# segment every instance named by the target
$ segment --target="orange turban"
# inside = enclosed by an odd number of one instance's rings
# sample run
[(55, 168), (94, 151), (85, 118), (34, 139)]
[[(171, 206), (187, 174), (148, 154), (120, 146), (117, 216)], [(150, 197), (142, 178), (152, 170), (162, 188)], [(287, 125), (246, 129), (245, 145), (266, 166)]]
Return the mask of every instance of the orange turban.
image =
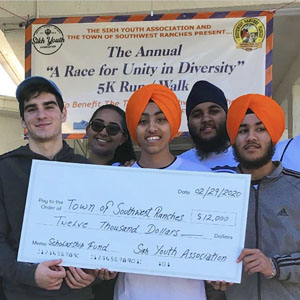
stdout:
[(138, 144), (136, 133), (136, 129), (140, 120), (141, 116), (145, 109), (150, 99), (159, 107), (164, 114), (168, 121), (171, 129), (171, 134), (170, 141), (177, 135), (181, 122), (181, 109), (178, 98), (172, 90), (163, 85), (157, 84), (150, 84), (142, 87), (133, 93), (128, 102), (126, 108), (126, 120), (128, 129), (131, 136), (134, 141)]
[(234, 143), (240, 126), (245, 116), (248, 109), (251, 109), (258, 119), (262, 122), (269, 134), (274, 144), (278, 142), (284, 130), (285, 126), (285, 118), (283, 110), (277, 102), (271, 98), (263, 95), (257, 94), (248, 94), (239, 97), (233, 101), (228, 111), (227, 118), (227, 130), (232, 144)]

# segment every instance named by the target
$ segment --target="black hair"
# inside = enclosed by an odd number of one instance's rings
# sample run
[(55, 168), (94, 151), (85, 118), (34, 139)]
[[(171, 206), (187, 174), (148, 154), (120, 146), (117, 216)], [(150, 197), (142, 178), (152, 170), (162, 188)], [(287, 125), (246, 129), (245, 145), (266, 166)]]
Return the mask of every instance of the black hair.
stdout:
[(112, 164), (116, 162), (117, 162), (121, 163), (121, 165), (128, 161), (132, 160), (136, 160), (136, 156), (135, 155), (131, 138), (126, 124), (126, 118), (125, 113), (122, 109), (117, 106), (111, 104), (107, 104), (100, 107), (95, 111), (90, 119), (89, 124), (93, 121), (98, 112), (106, 109), (107, 110), (112, 110), (116, 112), (120, 115), (121, 119), (121, 125), (124, 132), (123, 131), (124, 136), (125, 134), (126, 140), (122, 145), (118, 146), (114, 154), (114, 156), (112, 160), (108, 162), (108, 164)]
[(63, 110), (64, 104), (64, 103), (61, 97), (54, 88), (46, 84), (33, 84), (28, 87), (24, 89), (20, 95), (19, 108), (20, 115), (23, 120), (24, 120), (24, 112), (25, 102), (29, 101), (30, 99), (34, 97), (38, 97), (41, 93), (48, 93), (53, 94), (56, 98), (57, 103), (61, 111)]

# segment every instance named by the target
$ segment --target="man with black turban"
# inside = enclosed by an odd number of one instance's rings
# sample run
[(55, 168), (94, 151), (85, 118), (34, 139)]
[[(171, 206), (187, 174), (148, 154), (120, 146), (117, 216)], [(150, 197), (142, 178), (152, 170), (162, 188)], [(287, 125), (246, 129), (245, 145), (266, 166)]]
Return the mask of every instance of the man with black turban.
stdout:
[(222, 90), (213, 84), (207, 81), (202, 80), (195, 83), (187, 99), (186, 106), (186, 113), (189, 131), (195, 146), (194, 148), (181, 154), (180, 157), (193, 162), (203, 164), (215, 172), (223, 172), (236, 173), (236, 162), (234, 159), (232, 149), (226, 129), (226, 120), (228, 108), (227, 104), (227, 100)]

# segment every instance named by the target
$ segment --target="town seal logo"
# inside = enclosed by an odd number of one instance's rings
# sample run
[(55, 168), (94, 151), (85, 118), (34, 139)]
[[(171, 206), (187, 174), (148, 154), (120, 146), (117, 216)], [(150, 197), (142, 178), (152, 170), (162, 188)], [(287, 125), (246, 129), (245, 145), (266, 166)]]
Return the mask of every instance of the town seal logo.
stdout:
[(59, 50), (62, 46), (65, 41), (65, 39), (61, 29), (54, 25), (43, 25), (38, 28), (34, 33), (32, 39), (32, 44), (36, 50), (40, 53), (44, 55), (49, 55), (53, 54)]
[(247, 51), (251, 51), (256, 49), (258, 48), (262, 48), (262, 44), (265, 38), (265, 27), (263, 23), (257, 18), (245, 18), (241, 20), (234, 26), (233, 35), (233, 37), (236, 43), (237, 48), (243, 49)]

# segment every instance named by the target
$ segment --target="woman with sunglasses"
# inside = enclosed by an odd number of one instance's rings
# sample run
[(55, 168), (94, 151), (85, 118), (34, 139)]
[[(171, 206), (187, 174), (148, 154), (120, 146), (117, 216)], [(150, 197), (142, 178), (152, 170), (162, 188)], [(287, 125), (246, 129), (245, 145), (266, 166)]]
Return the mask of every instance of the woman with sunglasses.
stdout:
[[(175, 157), (169, 150), (169, 142), (177, 135), (181, 121), (181, 116), (182, 112), (177, 98), (173, 91), (164, 86), (156, 84), (151, 84), (143, 87), (138, 90), (132, 95), (127, 104), (126, 111), (126, 119), (128, 128), (132, 138), (141, 147), (141, 154), (140, 159), (131, 167), (142, 168), (169, 169), (174, 170), (207, 171), (211, 171), (204, 166), (187, 161), (179, 157)], [(191, 279), (128, 273), (119, 273), (115, 287), (114, 300), (189, 300), (206, 300), (204, 281)], [(155, 188), (150, 182), (150, 188)]]
[(94, 163), (100, 165), (123, 165), (128, 161), (135, 160), (135, 156), (130, 136), (126, 125), (125, 112), (119, 107), (110, 104), (102, 106), (95, 111), (91, 118), (86, 130), (88, 141), (88, 147), (90, 151), (89, 159)]
[[(88, 146), (90, 153), (89, 159), (95, 164), (102, 165), (123, 165), (129, 161), (135, 160), (135, 156), (130, 136), (126, 124), (125, 113), (120, 107), (108, 104), (100, 107), (94, 112), (86, 129), (88, 141)], [(92, 289), (96, 299), (107, 300), (112, 300), (116, 274), (115, 272), (111, 272), (106, 269), (100, 269), (98, 276), (102, 281), (93, 285)]]

